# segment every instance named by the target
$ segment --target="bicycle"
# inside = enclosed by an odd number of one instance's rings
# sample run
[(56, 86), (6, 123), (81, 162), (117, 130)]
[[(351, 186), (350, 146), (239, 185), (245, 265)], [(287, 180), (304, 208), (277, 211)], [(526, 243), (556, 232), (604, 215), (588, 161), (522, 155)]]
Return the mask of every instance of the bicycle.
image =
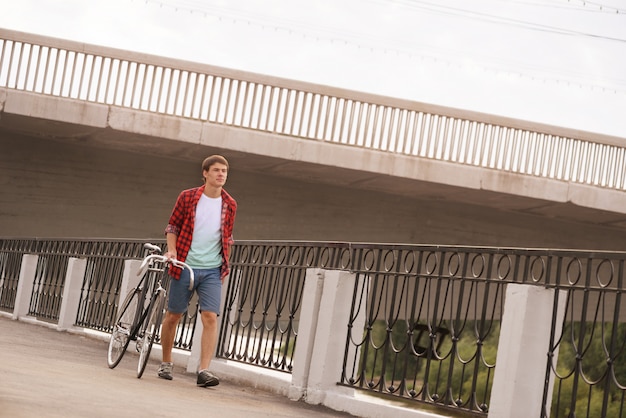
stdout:
[[(149, 359), (151, 349), (160, 326), (163, 315), (166, 296), (166, 291), (162, 284), (161, 277), (166, 277), (164, 273), (169, 264), (188, 270), (190, 274), (190, 290), (193, 289), (194, 277), (193, 271), (186, 263), (172, 259), (168, 259), (161, 254), (161, 248), (147, 242), (144, 247), (150, 252), (142, 261), (137, 275), (142, 277), (138, 284), (127, 296), (124, 301), (119, 307), (109, 342), (107, 354), (107, 361), (109, 368), (113, 369), (117, 366), (126, 352), (131, 340), (136, 342), (136, 347), (139, 357), (137, 372), (137, 378), (141, 378)], [(156, 280), (150, 280), (156, 274)]]

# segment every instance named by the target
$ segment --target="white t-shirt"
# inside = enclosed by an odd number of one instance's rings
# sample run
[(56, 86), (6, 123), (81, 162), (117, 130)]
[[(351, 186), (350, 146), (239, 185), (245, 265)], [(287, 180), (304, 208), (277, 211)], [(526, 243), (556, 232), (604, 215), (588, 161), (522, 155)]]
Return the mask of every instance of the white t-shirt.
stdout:
[(217, 198), (209, 198), (203, 193), (197, 205), (191, 246), (185, 262), (192, 268), (200, 268), (205, 269), (218, 267), (222, 265), (221, 246), (221, 222), (222, 200), (221, 196)]

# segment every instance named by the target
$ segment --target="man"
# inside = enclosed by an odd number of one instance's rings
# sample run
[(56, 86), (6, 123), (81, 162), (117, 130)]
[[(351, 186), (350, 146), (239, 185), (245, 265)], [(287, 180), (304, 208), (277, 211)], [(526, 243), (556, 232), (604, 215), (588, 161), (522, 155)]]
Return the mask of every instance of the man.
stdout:
[(201, 387), (217, 386), (220, 380), (208, 370), (217, 343), (217, 318), (220, 310), (221, 286), (229, 271), (228, 258), (237, 206), (236, 202), (223, 188), (227, 178), (229, 166), (226, 159), (219, 155), (211, 155), (202, 162), (202, 173), (204, 185), (181, 192), (177, 200), (165, 231), (167, 242), (167, 257), (185, 262), (193, 269), (195, 278), (194, 289), (189, 291), (189, 271), (171, 266), (169, 272), (171, 277), (167, 310), (162, 325), (161, 335), (162, 351), (162, 362), (157, 375), (168, 380), (172, 380), (172, 351), (178, 322), (186, 310), (194, 291), (198, 293), (200, 313), (203, 327), (199, 370), (197, 376), (197, 385)]

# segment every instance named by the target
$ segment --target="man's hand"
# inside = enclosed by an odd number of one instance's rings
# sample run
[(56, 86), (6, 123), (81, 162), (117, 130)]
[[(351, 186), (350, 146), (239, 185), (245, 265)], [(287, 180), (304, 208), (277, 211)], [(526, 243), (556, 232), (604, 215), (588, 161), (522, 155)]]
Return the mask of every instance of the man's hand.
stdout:
[(164, 255), (167, 259), (168, 260), (176, 260), (177, 258), (177, 256), (176, 251), (167, 251)]

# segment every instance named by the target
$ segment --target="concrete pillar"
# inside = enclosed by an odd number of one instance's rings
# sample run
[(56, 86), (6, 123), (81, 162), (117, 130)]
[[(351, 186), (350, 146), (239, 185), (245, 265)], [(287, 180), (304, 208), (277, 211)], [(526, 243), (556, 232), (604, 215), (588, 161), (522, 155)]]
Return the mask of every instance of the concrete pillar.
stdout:
[(298, 400), (302, 399), (307, 390), (308, 381), (316, 334), (318, 323), (318, 317), (324, 284), (325, 271), (318, 269), (307, 269), (304, 283), (303, 294), (307, 296), (303, 298), (299, 316), (298, 331), (298, 339), (294, 354), (292, 376), (292, 380), (288, 392), (288, 397), (293, 400)]
[[(556, 321), (556, 334), (560, 334), (565, 312), (566, 292), (560, 291), (556, 315), (553, 320), (554, 289), (547, 289), (537, 286), (517, 284), (507, 284), (504, 309), (498, 347), (498, 352), (490, 403), (489, 418), (524, 418), (541, 416), (542, 401), (552, 321)], [(558, 353), (555, 353), (554, 361), (558, 361)]]
[(16, 320), (28, 314), (30, 301), (33, 289), (38, 260), (39, 256), (31, 254), (24, 254), (22, 260), (15, 301), (14, 309), (12, 319)]
[(346, 340), (347, 325), (349, 321), (352, 298), (356, 277), (353, 273), (333, 270), (324, 272), (324, 284), (317, 319), (317, 324), (313, 349), (310, 364), (316, 366), (311, 368), (309, 372), (306, 403), (317, 404), (323, 403), (326, 397), (326, 393), (336, 387), (336, 383), (340, 380)]
[(66, 330), (72, 328), (75, 322), (80, 302), (81, 290), (87, 263), (87, 259), (83, 258), (75, 258), (71, 257), (68, 261), (68, 266), (65, 279), (61, 305), (59, 315), (58, 330)]
[[(187, 367), (186, 369), (188, 373), (196, 373), (198, 370), (200, 362), (201, 346), (201, 339), (203, 330), (203, 326), (199, 310), (196, 318), (194, 332), (190, 354), (187, 363)], [(218, 326), (218, 333), (219, 331), (219, 324)]]
[(135, 288), (141, 279), (137, 274), (141, 265), (141, 260), (136, 260), (130, 259), (124, 261), (124, 267), (121, 285), (119, 291), (119, 299), (118, 306), (121, 305), (130, 291)]

